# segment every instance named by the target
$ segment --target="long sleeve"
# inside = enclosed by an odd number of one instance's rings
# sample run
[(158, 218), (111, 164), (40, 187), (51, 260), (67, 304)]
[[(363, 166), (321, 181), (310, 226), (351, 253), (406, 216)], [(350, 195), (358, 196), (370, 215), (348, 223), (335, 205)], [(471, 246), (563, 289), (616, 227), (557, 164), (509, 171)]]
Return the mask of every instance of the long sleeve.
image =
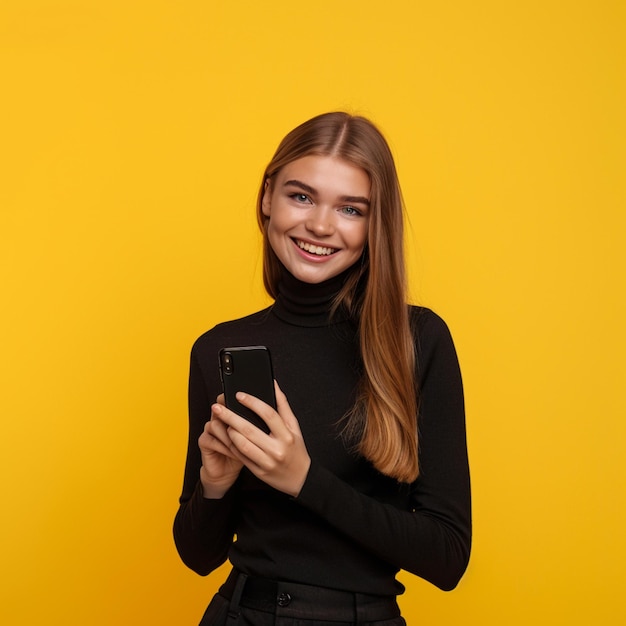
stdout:
[[(368, 593), (399, 594), (403, 586), (394, 578), (399, 569), (406, 569), (444, 589), (453, 589), (467, 566), (471, 540), (470, 492), (462, 382), (455, 348), (445, 323), (431, 311), (413, 306), (418, 360), (420, 476), (412, 485), (402, 484), (376, 471), (367, 461), (354, 452), (341, 433), (342, 418), (354, 404), (361, 373), (355, 324), (346, 319), (328, 323), (327, 314), (307, 316), (299, 310), (286, 310), (279, 300), (273, 308), (218, 326), (199, 338), (192, 351), (189, 388), (189, 440), (182, 494), (174, 526), (175, 541), (182, 560), (197, 573), (207, 574), (228, 558), (234, 566), (251, 575)], [(217, 356), (220, 348), (238, 345), (265, 345), (270, 349), (276, 378), (298, 420), (313, 463), (299, 497), (291, 498), (268, 487), (244, 468), (230, 491), (220, 500), (204, 499), (198, 482), (201, 463), (198, 439), (210, 414), (210, 407), (221, 389)]]
[(318, 464), (313, 464), (297, 501), (323, 518), (376, 556), (399, 568), (405, 569), (429, 581), (444, 590), (450, 590), (456, 586), (467, 566), (471, 542), (471, 514), (469, 474), (466, 441), (463, 393), (459, 366), (451, 336), (443, 321), (431, 312), (427, 312), (419, 329), (419, 350), (420, 409), (419, 422), (420, 444), (420, 476), (410, 488), (410, 510), (403, 510), (361, 493)]
[[(210, 407), (220, 389), (215, 387), (215, 375), (204, 376), (194, 346), (191, 357), (189, 384), (189, 437), (183, 489), (180, 499), (180, 506), (174, 521), (174, 537), (177, 549), (184, 563), (193, 570), (202, 575), (206, 575), (225, 561), (234, 536), (236, 521), (236, 504), (235, 489), (231, 489), (222, 499), (213, 500), (204, 498), (199, 477), (201, 457), (197, 441), (210, 415)], [(207, 381), (214, 391), (213, 400), (210, 402)]]

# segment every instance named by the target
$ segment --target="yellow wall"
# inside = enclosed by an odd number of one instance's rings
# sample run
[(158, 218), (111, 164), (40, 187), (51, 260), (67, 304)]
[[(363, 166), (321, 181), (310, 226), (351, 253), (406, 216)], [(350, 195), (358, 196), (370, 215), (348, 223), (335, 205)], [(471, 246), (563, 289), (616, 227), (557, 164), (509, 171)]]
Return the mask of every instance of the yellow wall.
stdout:
[(258, 179), (279, 138), (300, 121), (325, 110), (345, 108), (373, 117), (387, 134), (397, 157), (411, 223), (411, 281), (413, 298), (443, 314), (454, 332), (465, 377), (474, 496), (475, 542), (470, 569), (457, 591), (447, 595), (405, 574), (408, 591), (401, 604), (414, 624), (620, 624), (626, 620), (623, 598), (626, 514), (624, 319), (626, 13), (623, 1), (574, 0), (398, 2), (319, 0), (313, 3), (132, 0), (5, 0), (0, 6), (0, 251), (1, 309), (0, 479), (2, 483), (0, 624), (195, 624), (224, 572), (203, 579), (186, 570), (175, 554), (170, 530), (182, 478), (186, 431), (186, 381), (189, 349), (194, 338), (215, 323), (259, 308), (267, 302), (260, 285), (259, 246), (252, 211)]

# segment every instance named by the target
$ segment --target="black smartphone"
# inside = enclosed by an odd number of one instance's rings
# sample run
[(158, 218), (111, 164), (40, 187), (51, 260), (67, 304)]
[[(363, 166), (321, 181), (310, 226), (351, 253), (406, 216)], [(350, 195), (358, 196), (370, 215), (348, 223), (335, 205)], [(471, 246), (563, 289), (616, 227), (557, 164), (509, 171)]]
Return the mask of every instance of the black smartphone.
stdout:
[(251, 422), (263, 431), (269, 434), (270, 430), (265, 422), (255, 413), (237, 401), (234, 395), (239, 391), (247, 393), (256, 397), (276, 409), (276, 401), (274, 387), (274, 379), (270, 353), (266, 346), (240, 346), (220, 349), (219, 356), (220, 373), (225, 399), (225, 405), (234, 412)]

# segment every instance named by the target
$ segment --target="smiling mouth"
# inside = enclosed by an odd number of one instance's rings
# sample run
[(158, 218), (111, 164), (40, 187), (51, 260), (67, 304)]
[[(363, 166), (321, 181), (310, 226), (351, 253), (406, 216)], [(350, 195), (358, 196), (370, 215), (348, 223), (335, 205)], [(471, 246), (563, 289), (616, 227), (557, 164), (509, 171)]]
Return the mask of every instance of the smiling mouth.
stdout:
[(337, 252), (337, 249), (333, 248), (313, 245), (296, 239), (293, 240), (299, 248), (311, 254), (314, 254), (320, 256), (328, 256)]

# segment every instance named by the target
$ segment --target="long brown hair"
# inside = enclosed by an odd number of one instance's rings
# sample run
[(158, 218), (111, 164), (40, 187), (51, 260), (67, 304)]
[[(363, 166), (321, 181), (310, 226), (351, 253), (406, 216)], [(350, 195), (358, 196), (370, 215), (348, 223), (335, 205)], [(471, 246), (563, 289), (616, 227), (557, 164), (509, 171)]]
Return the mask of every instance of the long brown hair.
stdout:
[(283, 139), (265, 171), (257, 202), (257, 217), (264, 239), (264, 286), (274, 299), (278, 294), (280, 264), (268, 241), (267, 232), (268, 217), (263, 214), (262, 201), (266, 186), (271, 184), (276, 175), (286, 164), (308, 155), (335, 156), (359, 167), (368, 174), (371, 186), (368, 237), (362, 260), (355, 264), (335, 302), (335, 308), (343, 306), (358, 323), (363, 372), (355, 406), (347, 417), (345, 428), (347, 434), (359, 437), (358, 450), (379, 471), (402, 482), (412, 482), (418, 475), (417, 407), (418, 401), (415, 377), (415, 351), (406, 298), (406, 281), (403, 247), (403, 204), (393, 157), (386, 141), (378, 129), (367, 119), (342, 112), (332, 112), (314, 117), (293, 130)]

